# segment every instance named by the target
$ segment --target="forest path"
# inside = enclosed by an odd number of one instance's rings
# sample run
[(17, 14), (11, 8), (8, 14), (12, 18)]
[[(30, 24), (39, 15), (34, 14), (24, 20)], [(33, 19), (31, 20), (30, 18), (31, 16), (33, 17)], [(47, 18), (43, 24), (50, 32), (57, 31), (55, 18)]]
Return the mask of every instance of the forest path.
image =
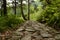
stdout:
[(27, 22), (23, 23), (24, 24), (20, 26), (17, 30), (13, 32), (11, 38), (8, 38), (8, 40), (60, 40), (60, 32), (58, 32), (54, 29), (50, 27), (49, 27), (46, 25), (40, 23), (36, 21), (25, 21)]

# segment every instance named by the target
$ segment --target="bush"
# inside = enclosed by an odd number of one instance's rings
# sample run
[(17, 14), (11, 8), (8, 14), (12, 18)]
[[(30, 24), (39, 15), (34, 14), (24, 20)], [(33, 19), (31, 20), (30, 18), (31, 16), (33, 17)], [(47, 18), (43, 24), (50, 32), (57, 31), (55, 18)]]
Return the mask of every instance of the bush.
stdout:
[(6, 30), (4, 29), (12, 28), (12, 29), (17, 27), (17, 25), (25, 21), (21, 20), (23, 19), (18, 19), (20, 18), (14, 15), (7, 15), (9, 16), (4, 16), (0, 17), (0, 32)]
[(55, 7), (49, 6), (51, 7), (47, 6), (45, 10), (43, 10), (42, 14), (41, 12), (37, 19), (37, 21), (41, 22), (42, 23), (46, 23), (51, 26), (54, 26), (55, 28), (55, 26), (59, 28), (60, 26), (60, 11), (59, 13), (57, 9), (59, 8)]

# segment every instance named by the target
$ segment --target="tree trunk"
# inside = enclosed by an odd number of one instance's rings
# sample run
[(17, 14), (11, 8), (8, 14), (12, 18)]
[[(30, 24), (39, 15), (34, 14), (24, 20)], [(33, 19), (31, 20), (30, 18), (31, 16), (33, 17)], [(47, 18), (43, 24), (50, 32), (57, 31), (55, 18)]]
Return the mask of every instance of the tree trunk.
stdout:
[(51, 4), (51, 0), (46, 0), (47, 4)]
[(1, 17), (2, 15), (2, 7), (3, 9), (2, 4), (2, 0), (1, 1), (1, 11), (0, 9), (1, 13)]
[(29, 0), (28, 1), (28, 20), (30, 20), (30, 4)]
[(15, 0), (14, 4), (15, 2), (15, 16), (16, 14), (16, 0)]
[(7, 14), (7, 9), (6, 4), (6, 0), (3, 0), (3, 12), (5, 17)]
[(22, 5), (23, 0), (21, 0), (21, 10), (22, 16), (24, 20), (27, 20), (24, 15), (23, 10), (23, 3)]

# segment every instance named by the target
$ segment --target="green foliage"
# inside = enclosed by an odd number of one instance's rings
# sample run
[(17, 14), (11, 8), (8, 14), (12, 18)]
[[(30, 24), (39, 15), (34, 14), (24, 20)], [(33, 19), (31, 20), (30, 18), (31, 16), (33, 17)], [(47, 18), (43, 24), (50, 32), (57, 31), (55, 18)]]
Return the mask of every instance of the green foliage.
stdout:
[(34, 6), (32, 5), (30, 5), (30, 13), (34, 13)]
[[(41, 12), (37, 19), (37, 21), (44, 23), (47, 23), (49, 25), (54, 26), (58, 27), (56, 26), (60, 27), (60, 0), (50, 0), (51, 2), (51, 4), (47, 4), (45, 2), (47, 1), (45, 0), (41, 1), (44, 3), (45, 3), (45, 6), (46, 5), (44, 11), (43, 9), (42, 14)], [(44, 5), (43, 5), (43, 6), (44, 6)]]
[(12, 28), (13, 29), (17, 27), (17, 25), (25, 21), (21, 20), (23, 19), (18, 19), (20, 18), (14, 15), (9, 15), (7, 16), (1, 16), (0, 19), (0, 32), (4, 31), (9, 28)]

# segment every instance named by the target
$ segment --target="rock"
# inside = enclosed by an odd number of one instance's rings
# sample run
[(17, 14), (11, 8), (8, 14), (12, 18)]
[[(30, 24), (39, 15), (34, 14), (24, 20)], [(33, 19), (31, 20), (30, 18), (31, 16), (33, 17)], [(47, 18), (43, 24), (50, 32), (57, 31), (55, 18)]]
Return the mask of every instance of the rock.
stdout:
[(40, 35), (40, 33), (41, 32), (37, 31), (31, 35), (34, 37), (36, 37)]
[(34, 29), (39, 31), (41, 29), (40, 26), (36, 26), (38, 25), (34, 26)]
[(58, 32), (54, 29), (45, 25), (46, 24), (42, 24), (35, 21), (29, 21), (25, 22), (21, 27), (20, 25), (20, 29), (19, 27), (16, 31), (13, 32), (12, 38), (9, 39), (11, 40), (60, 40), (60, 33)]
[(54, 38), (50, 38), (47, 40), (56, 40)]
[(36, 30), (32, 27), (28, 27), (24, 30), (29, 31), (31, 31), (32, 32)]
[(25, 31), (24, 33), (25, 35), (32, 34), (32, 32)]
[(60, 34), (56, 34), (55, 37), (56, 40), (60, 40)]
[(53, 38), (45, 38), (42, 40), (56, 40)]
[(31, 40), (31, 35), (30, 34), (25, 36), (20, 40)]
[(12, 39), (9, 40), (20, 40), (21, 38), (21, 36), (12, 36)]
[(15, 31), (19, 32), (22, 31), (26, 28), (23, 27), (21, 27)]
[(46, 38), (47, 37), (48, 38), (53, 36), (47, 32), (43, 31), (40, 32), (42, 37)]
[(36, 37), (36, 40), (42, 40), (43, 39), (40, 35)]
[(53, 36), (50, 34), (49, 34), (44, 33), (40, 35), (45, 38), (48, 37), (48, 38)]

